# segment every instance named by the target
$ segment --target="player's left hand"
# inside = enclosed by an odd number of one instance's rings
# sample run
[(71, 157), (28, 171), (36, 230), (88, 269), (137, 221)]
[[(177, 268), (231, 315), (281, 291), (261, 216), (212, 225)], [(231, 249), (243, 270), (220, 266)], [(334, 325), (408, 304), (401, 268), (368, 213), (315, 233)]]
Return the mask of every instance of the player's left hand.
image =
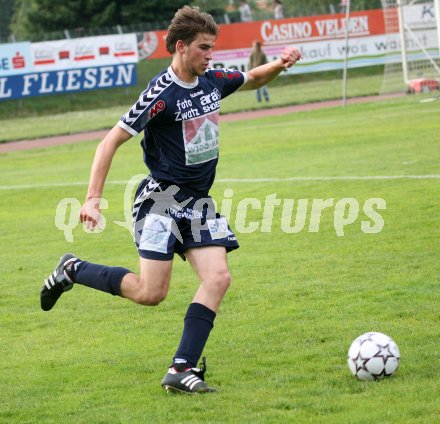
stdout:
[(299, 48), (295, 47), (286, 47), (283, 51), (280, 57), (281, 61), (282, 61), (283, 65), (286, 69), (291, 67), (292, 66), (298, 61), (302, 59), (302, 54)]

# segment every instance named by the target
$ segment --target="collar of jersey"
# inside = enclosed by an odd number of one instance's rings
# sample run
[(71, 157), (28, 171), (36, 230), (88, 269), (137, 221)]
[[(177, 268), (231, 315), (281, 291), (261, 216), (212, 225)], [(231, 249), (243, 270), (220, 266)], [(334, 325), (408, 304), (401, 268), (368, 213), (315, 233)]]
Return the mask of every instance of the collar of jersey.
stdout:
[(172, 69), (170, 65), (168, 68), (169, 75), (170, 74), (173, 81), (180, 86), (184, 88), (190, 89), (195, 88), (198, 84), (198, 77), (196, 77), (196, 80), (192, 83), (187, 83), (179, 79)]

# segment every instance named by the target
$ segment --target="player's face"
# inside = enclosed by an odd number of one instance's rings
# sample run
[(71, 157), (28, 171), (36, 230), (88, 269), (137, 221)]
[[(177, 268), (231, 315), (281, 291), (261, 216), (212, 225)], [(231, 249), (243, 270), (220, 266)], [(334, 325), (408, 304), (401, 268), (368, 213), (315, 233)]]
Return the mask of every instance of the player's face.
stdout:
[(190, 74), (195, 77), (198, 76), (202, 76), (208, 67), (209, 63), (212, 59), (212, 53), (215, 43), (216, 37), (212, 35), (199, 33), (194, 41), (187, 45), (185, 50), (184, 60), (187, 68)]

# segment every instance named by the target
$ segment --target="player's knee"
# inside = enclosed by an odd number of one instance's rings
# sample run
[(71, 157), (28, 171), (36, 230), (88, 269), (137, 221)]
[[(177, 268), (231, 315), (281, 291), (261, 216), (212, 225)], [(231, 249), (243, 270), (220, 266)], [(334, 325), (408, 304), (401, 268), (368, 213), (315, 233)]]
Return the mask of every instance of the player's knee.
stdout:
[(228, 290), (231, 284), (232, 279), (231, 278), (231, 273), (230, 275), (229, 271), (226, 271), (223, 276), (223, 280), (222, 282), (226, 292), (226, 290)]
[(231, 282), (231, 276), (229, 272), (230, 271), (224, 270), (226, 271), (220, 271), (214, 274), (210, 282), (212, 288), (219, 292), (224, 293), (227, 291), (230, 286)]
[(158, 291), (144, 290), (146, 289), (139, 291), (136, 301), (138, 303), (145, 306), (156, 306), (160, 304), (166, 297), (166, 292), (162, 291)]

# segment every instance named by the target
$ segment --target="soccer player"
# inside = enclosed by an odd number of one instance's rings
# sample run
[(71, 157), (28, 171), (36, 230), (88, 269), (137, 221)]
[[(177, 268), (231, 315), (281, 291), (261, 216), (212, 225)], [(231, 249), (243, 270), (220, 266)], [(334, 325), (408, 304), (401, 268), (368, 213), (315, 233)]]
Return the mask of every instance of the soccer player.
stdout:
[(91, 229), (98, 225), (97, 219), (106, 178), (117, 149), (131, 138), (144, 131), (142, 146), (144, 159), (151, 175), (139, 184), (133, 206), (133, 220), (134, 240), (140, 256), (140, 275), (124, 268), (108, 266), (88, 262), (68, 253), (61, 258), (55, 270), (45, 281), (40, 294), (41, 306), (44, 311), (50, 310), (64, 292), (79, 284), (132, 300), (140, 305), (155, 306), (165, 299), (169, 288), (174, 252), (188, 261), (198, 276), (200, 284), (186, 313), (181, 341), (161, 385), (168, 391), (195, 393), (216, 391), (203, 380), (206, 365), (203, 359), (201, 368), (196, 368), (212, 328), (217, 311), (231, 281), (227, 263), (226, 253), (238, 247), (237, 240), (224, 218), (215, 212), (209, 190), (213, 183), (218, 159), (218, 125), (220, 100), (238, 90), (256, 89), (266, 84), (301, 58), (301, 52), (295, 47), (285, 48), (278, 59), (245, 73), (233, 70), (218, 70), (208, 68), (218, 33), (218, 27), (210, 14), (200, 12), (197, 8), (186, 6), (177, 11), (168, 29), (166, 40), (167, 49), (172, 55), (172, 64), (152, 79), (135, 104), (108, 133), (97, 147), (85, 202), (80, 212), (80, 220)]

